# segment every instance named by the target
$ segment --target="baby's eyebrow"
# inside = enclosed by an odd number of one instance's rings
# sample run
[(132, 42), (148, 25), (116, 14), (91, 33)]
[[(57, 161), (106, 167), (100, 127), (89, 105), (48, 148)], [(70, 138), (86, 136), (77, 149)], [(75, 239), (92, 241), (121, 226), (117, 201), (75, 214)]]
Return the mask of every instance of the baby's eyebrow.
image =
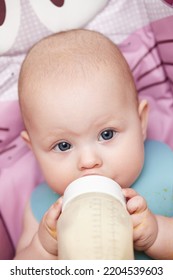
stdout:
[(47, 144), (51, 145), (50, 144), (56, 141), (63, 140), (69, 140), (67, 139), (70, 135), (74, 135), (78, 134), (74, 132), (69, 129), (65, 129), (61, 128), (58, 127), (58, 128), (53, 129), (49, 131), (47, 131), (47, 134), (43, 136), (41, 140), (43, 144), (47, 145)]
[(121, 123), (119, 124), (123, 124), (125, 121), (126, 120), (122, 117), (116, 116), (118, 117), (114, 116), (110, 115), (112, 116), (107, 116), (99, 119), (93, 124), (100, 126), (105, 125), (103, 124), (107, 125), (107, 124), (111, 126), (112, 125), (117, 124)]
[(50, 142), (58, 138), (59, 137), (61, 137), (62, 133), (61, 133), (57, 131), (55, 132), (51, 132), (49, 133), (44, 137), (45, 141), (49, 141)]

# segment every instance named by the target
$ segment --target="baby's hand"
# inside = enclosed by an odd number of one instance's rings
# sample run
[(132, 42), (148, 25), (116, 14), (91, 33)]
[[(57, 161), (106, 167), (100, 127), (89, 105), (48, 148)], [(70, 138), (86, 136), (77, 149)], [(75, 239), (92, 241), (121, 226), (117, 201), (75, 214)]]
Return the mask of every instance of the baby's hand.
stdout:
[(62, 200), (60, 197), (49, 209), (45, 214), (43, 217), (41, 222), (39, 226), (38, 233), (38, 237), (40, 241), (42, 246), (49, 254), (57, 256), (58, 255), (57, 248), (57, 236), (56, 227), (57, 221), (61, 213), (62, 201)]
[(127, 200), (127, 209), (130, 214), (132, 218), (133, 226), (133, 234), (134, 248), (139, 251), (145, 251), (155, 242), (157, 235), (158, 231), (158, 227), (157, 222), (155, 217), (148, 208), (145, 199), (134, 191), (133, 189), (129, 188), (125, 189), (123, 189), (123, 193)]

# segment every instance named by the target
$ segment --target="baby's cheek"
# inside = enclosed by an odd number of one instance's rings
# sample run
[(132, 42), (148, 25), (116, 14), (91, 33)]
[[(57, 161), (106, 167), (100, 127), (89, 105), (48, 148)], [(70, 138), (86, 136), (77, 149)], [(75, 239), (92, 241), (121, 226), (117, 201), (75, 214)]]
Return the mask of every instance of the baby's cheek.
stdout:
[(47, 180), (48, 185), (49, 185), (52, 190), (60, 195), (63, 195), (65, 190), (71, 181), (69, 179), (67, 175), (62, 172), (56, 172), (50, 179), (50, 176)]

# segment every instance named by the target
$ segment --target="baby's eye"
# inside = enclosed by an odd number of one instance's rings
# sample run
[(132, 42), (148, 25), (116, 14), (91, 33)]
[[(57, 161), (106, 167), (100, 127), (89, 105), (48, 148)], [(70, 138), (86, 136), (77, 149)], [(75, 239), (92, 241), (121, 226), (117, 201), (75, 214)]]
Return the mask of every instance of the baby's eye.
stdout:
[(99, 137), (99, 141), (101, 141), (106, 140), (104, 141), (112, 139), (116, 133), (117, 132), (111, 129), (107, 129), (105, 130), (101, 133)]
[(59, 142), (59, 143), (55, 145), (53, 149), (56, 151), (59, 151), (64, 152), (70, 149), (71, 149), (71, 144), (65, 141), (61, 141), (63, 142)]

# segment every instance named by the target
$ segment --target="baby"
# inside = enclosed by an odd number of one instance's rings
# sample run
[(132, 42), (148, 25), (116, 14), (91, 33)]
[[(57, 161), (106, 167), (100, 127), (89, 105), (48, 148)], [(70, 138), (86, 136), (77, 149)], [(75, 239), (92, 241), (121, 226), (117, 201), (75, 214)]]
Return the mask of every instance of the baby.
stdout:
[[(73, 30), (54, 35), (42, 40), (31, 49), (24, 62), (21, 71), (19, 81), (19, 99), (26, 130), (22, 132), (22, 136), (37, 158), (47, 183), (54, 192), (63, 195), (66, 188), (72, 181), (83, 176), (96, 174), (108, 177), (119, 183), (127, 200), (127, 208), (132, 218), (134, 230), (134, 249), (144, 252), (154, 258), (173, 258), (173, 244), (172, 240), (173, 223), (170, 218), (153, 215), (147, 207), (146, 201), (130, 187), (140, 174), (144, 161), (144, 142), (146, 135), (148, 112), (148, 105), (146, 100), (138, 101), (135, 85), (129, 68), (119, 49), (108, 39), (96, 32), (84, 30)], [(29, 201), (26, 207), (23, 232), (17, 248), (16, 259), (58, 259), (56, 223), (61, 213), (61, 197), (45, 214), (39, 225), (32, 213)]]

